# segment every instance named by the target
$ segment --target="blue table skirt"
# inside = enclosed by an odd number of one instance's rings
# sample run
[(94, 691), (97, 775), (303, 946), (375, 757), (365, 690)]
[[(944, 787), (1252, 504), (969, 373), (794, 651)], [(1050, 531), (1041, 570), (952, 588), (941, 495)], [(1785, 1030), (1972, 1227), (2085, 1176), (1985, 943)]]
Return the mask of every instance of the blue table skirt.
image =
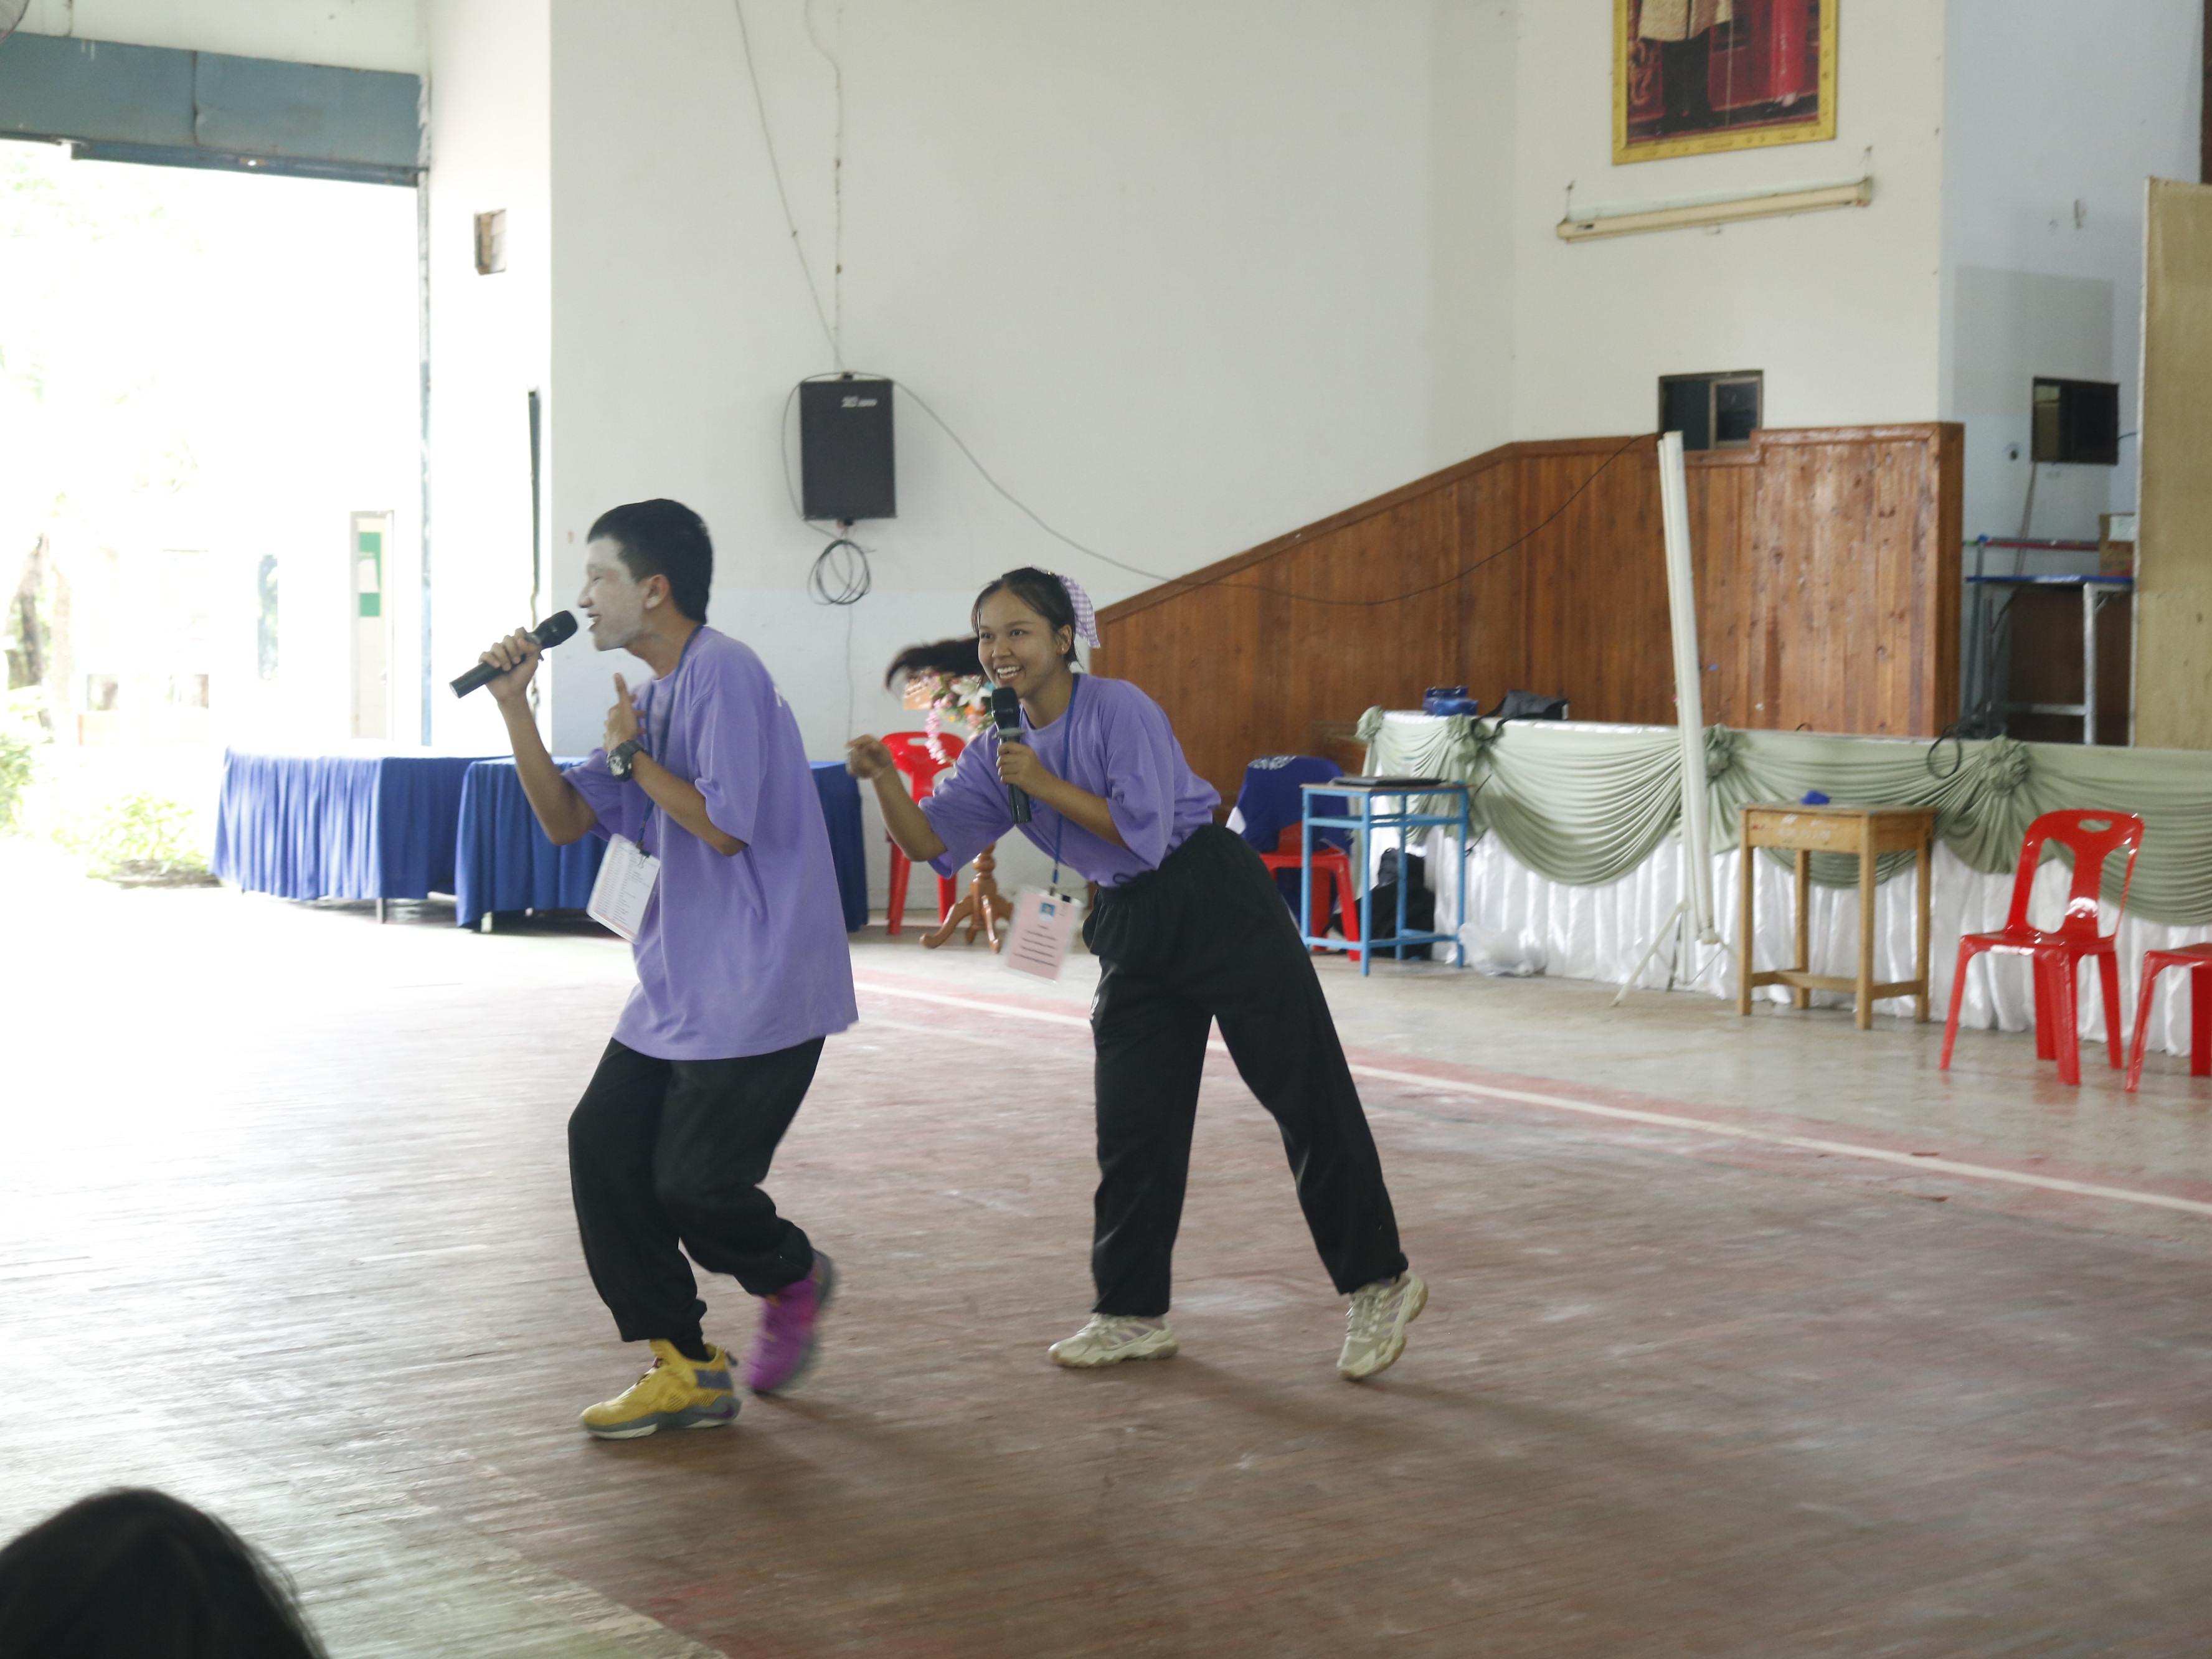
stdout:
[[(464, 927), (474, 926), (488, 913), (581, 908), (588, 902), (605, 846), (596, 835), (558, 848), (545, 836), (530, 807), (512, 758), (480, 761), (468, 769), (461, 790), (457, 848), (457, 921)], [(564, 772), (581, 762), (565, 757), (557, 763)]]
[(465, 777), (474, 758), (432, 756), (276, 756), (226, 751), (216, 831), (213, 872), (243, 889), (289, 898), (416, 899), (456, 890), (456, 836)]
[(811, 763), (827, 827), (846, 927), (849, 933), (866, 927), (870, 915), (860, 796), (857, 782), (842, 761)]
[[(582, 908), (588, 901), (605, 846), (597, 835), (558, 849), (546, 838), (530, 809), (512, 760), (490, 760), (469, 767), (461, 791), (459, 819), (457, 921), (472, 927), (487, 913)], [(813, 763), (812, 770), (828, 829), (847, 931), (863, 928), (869, 918), (860, 799), (856, 781), (840, 762)], [(563, 769), (579, 763), (563, 759)]]

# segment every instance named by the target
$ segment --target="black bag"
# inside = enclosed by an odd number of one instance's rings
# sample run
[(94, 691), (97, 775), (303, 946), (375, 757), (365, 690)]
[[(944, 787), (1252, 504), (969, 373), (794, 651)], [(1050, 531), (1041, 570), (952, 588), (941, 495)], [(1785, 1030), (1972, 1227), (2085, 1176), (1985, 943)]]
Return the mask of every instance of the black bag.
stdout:
[(1510, 690), (1486, 718), (1495, 721), (1517, 720), (1565, 720), (1569, 701), (1564, 697), (1547, 696), (1519, 690)]
[[(1425, 880), (1425, 858), (1420, 854), (1410, 854), (1401, 860), (1400, 849), (1392, 847), (1381, 854), (1376, 880), (1371, 890), (1372, 943), (1378, 947), (1389, 945), (1396, 937), (1398, 896), (1401, 868), (1411, 878), (1406, 895), (1406, 922), (1409, 933), (1427, 933), (1435, 930), (1435, 898)], [(1426, 943), (1405, 947), (1407, 959), (1431, 960), (1431, 946)]]

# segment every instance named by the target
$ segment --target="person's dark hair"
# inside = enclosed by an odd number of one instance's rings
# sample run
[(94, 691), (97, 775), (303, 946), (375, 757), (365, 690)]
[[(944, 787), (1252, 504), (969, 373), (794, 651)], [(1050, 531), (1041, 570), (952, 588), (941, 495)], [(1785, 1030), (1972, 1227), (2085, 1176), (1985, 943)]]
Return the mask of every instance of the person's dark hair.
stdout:
[(641, 581), (656, 574), (667, 577), (672, 600), (684, 617), (699, 623), (706, 620), (713, 568), (713, 551), (707, 527), (698, 514), (672, 500), (655, 499), (615, 507), (600, 515), (591, 526), (586, 540), (611, 539), (618, 544), (624, 565), (635, 579)]
[(282, 1577), (222, 1522), (172, 1497), (149, 1489), (120, 1489), (88, 1497), (37, 1525), (0, 1550), (0, 1659), (59, 1654), (129, 1654), (138, 1659), (322, 1659), (322, 1650), (298, 1613)]
[(956, 678), (983, 676), (977, 638), (972, 636), (912, 646), (899, 653), (892, 660), (884, 680), (887, 690), (903, 679), (926, 674), (936, 674)]
[(1062, 653), (1064, 660), (1072, 667), (1078, 662), (1073, 631), (1076, 623), (1073, 604), (1066, 587), (1058, 576), (1034, 567), (1024, 567), (1006, 572), (982, 588), (971, 608), (971, 626), (980, 629), (980, 613), (982, 604), (999, 592), (1010, 592), (1044, 620), (1055, 633), (1063, 627), (1072, 631), (1069, 647)]

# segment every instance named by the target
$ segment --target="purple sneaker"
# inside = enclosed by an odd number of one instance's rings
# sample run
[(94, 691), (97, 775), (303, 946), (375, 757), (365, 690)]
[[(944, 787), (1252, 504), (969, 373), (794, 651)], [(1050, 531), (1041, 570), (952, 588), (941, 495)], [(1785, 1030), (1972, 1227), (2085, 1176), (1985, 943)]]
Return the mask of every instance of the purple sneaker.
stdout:
[(814, 1363), (817, 1346), (816, 1323), (835, 1291), (836, 1271), (830, 1257), (817, 1250), (810, 1273), (776, 1293), (763, 1297), (761, 1322), (743, 1364), (742, 1375), (746, 1387), (757, 1395), (775, 1394), (797, 1382)]

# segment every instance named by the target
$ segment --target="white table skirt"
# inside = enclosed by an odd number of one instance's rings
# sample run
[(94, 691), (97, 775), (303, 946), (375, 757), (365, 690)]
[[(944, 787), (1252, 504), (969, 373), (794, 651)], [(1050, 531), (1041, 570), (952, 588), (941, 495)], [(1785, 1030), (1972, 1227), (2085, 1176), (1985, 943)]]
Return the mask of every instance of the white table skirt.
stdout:
[[(1548, 880), (1520, 864), (1492, 836), (1478, 840), (1468, 859), (1469, 929), (1506, 936), (1548, 975), (1618, 982), (1626, 976), (1681, 896), (1684, 870), (1680, 838), (1669, 838), (1627, 877), (1601, 886), (1575, 886)], [(2014, 877), (1973, 871), (1938, 844), (1931, 906), (1931, 1017), (1946, 1017), (1962, 933), (1995, 930), (2004, 923)], [(2028, 965), (2020, 957), (1984, 956), (1971, 972), (1961, 1026), (2021, 1032), (2033, 1024)], [(1875, 975), (1879, 982), (1910, 978), (1914, 970), (1916, 872), (1909, 866), (1878, 889)], [(1858, 890), (1816, 886), (1812, 889), (1812, 969), (1822, 974), (1856, 973)], [(1759, 968), (1788, 966), (1795, 946), (1794, 878), (1789, 867), (1761, 855), (1756, 872)], [(2212, 928), (2171, 927), (2130, 916), (2121, 925), (2119, 941), (2124, 1042), (2132, 1034), (2138, 975), (2144, 951), (2212, 939)], [(2170, 972), (2162, 976), (2148, 1046), (2153, 1053), (2186, 1054), (2190, 1040), (2188, 977)], [(1736, 993), (1735, 966), (1726, 954), (1697, 945), (1693, 937), (1675, 986), (1733, 999)], [(1736, 941), (1740, 853), (1730, 851), (1713, 859), (1717, 922), (1732, 952)], [(2039, 870), (2030, 920), (2055, 927), (2071, 878), (2068, 867), (2053, 859)], [(2079, 986), (2080, 1026), (2084, 1038), (2103, 1040), (2105, 1018), (2094, 969), (2084, 968)], [(1453, 915), (1455, 872), (1437, 836), (1427, 842), (1440, 916)], [(1664, 989), (1669, 950), (1645, 968), (1638, 988)], [(1878, 1012), (1911, 1016), (1910, 998), (1878, 1002)], [(1815, 992), (1815, 1006), (1848, 1006), (1847, 994)], [(1791, 995), (1787, 988), (1771, 987), (1759, 994), (1782, 1002)]]

